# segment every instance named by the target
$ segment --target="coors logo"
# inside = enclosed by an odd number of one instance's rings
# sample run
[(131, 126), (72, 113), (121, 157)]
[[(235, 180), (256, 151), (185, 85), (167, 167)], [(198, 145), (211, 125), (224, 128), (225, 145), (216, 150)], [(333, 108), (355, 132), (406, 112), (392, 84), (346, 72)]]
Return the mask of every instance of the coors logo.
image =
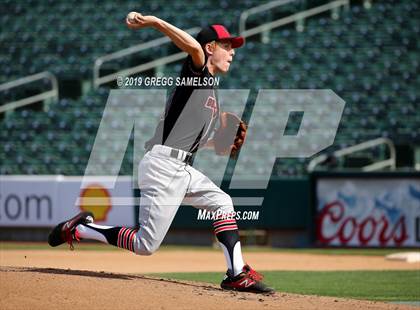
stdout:
[[(342, 245), (347, 245), (352, 240), (358, 244), (364, 246), (368, 245), (372, 241), (378, 242), (380, 246), (399, 246), (403, 245), (404, 241), (408, 239), (406, 219), (404, 215), (398, 216), (397, 220), (392, 223), (385, 213), (378, 216), (367, 216), (363, 218), (359, 218), (346, 214), (346, 209), (340, 201), (335, 201), (326, 205), (318, 215), (317, 232), (317, 238), (319, 242), (327, 245), (337, 240)], [(332, 228), (332, 232), (328, 233), (323, 229), (327, 224)]]
[(420, 246), (419, 230), (420, 206), (420, 181), (415, 178), (408, 179), (398, 178), (380, 179), (373, 178), (365, 179), (347, 178), (333, 179), (321, 179), (317, 181), (317, 201), (316, 234), (318, 243), (322, 245), (335, 246), (404, 247)]

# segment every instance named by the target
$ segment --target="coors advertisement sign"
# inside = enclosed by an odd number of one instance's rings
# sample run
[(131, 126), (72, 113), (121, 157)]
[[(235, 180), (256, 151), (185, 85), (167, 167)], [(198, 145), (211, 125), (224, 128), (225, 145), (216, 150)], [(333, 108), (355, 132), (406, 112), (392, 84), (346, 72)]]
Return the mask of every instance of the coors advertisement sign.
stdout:
[(317, 182), (316, 190), (317, 196), (317, 208), (316, 225), (317, 241), (319, 245), (336, 246), (399, 247), (420, 247), (420, 179), (377, 179), (373, 178), (365, 179), (350, 178), (340, 179), (326, 179), (320, 178)]

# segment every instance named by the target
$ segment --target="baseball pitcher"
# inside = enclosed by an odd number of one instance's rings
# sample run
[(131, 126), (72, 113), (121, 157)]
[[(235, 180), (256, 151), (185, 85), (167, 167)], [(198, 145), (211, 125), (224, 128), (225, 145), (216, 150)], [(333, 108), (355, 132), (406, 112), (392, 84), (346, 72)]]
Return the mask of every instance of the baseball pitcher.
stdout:
[(113, 227), (94, 224), (92, 213), (82, 212), (71, 219), (59, 224), (51, 231), (48, 241), (52, 247), (68, 242), (71, 247), (74, 240), (87, 239), (96, 240), (129, 250), (139, 255), (151, 255), (158, 249), (168, 230), (180, 205), (188, 197), (188, 202), (198, 208), (221, 215), (213, 223), (214, 231), (226, 258), (227, 272), (221, 284), (222, 289), (272, 294), (273, 290), (262, 283), (262, 275), (243, 262), (237, 224), (234, 218), (225, 216), (234, 212), (232, 199), (207, 177), (192, 166), (195, 154), (199, 149), (213, 147), (217, 155), (236, 156), (245, 138), (246, 126), (236, 115), (226, 112), (221, 112), (214, 87), (209, 83), (200, 82), (228, 72), (235, 54), (235, 49), (244, 45), (244, 38), (231, 36), (227, 29), (221, 25), (214, 25), (203, 28), (195, 38), (169, 23), (154, 16), (144, 16), (139, 13), (132, 12), (127, 16), (126, 23), (131, 30), (152, 27), (169, 37), (176, 46), (188, 54), (181, 71), (180, 78), (195, 78), (198, 83), (176, 86), (166, 105), (165, 112), (157, 126), (154, 136), (146, 143), (146, 153), (139, 165), (139, 187), (141, 191), (139, 221), (139, 230), (123, 227)]

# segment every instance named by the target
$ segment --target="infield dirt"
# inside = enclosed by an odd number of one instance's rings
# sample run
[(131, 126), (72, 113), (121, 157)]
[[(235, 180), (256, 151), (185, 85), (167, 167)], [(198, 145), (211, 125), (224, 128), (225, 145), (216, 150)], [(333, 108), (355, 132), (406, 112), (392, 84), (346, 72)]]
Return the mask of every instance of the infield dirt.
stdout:
[[(212, 284), (164, 279), (140, 275), (145, 273), (162, 272), (180, 272), (221, 271), (221, 278), (225, 268), (223, 255), (215, 251), (161, 251), (150, 257), (140, 257), (128, 252), (118, 251), (91, 251), (7, 250), (0, 252), (0, 297), (2, 309), (138, 309), (242, 309), (419, 309), (410, 306), (338, 298), (279, 293), (269, 296), (223, 291), (217, 286)], [(388, 261), (382, 257), (322, 255), (266, 252), (268, 253), (245, 253), (245, 258), (258, 270), (349, 270), (412, 269), (417, 267), (412, 264)]]

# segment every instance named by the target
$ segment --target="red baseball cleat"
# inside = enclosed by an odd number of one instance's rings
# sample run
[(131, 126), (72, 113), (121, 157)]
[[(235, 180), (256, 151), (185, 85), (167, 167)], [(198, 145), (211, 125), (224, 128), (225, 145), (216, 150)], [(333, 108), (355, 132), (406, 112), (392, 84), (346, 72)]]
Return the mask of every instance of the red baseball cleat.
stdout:
[(271, 294), (275, 292), (274, 289), (267, 286), (261, 281), (263, 277), (259, 273), (252, 269), (249, 265), (244, 265), (242, 272), (238, 275), (234, 277), (229, 274), (229, 270), (226, 274), (225, 277), (221, 283), (221, 288), (228, 290), (232, 290), (239, 291), (256, 293)]
[(93, 214), (90, 212), (82, 212), (77, 215), (69, 220), (61, 223), (54, 227), (50, 233), (48, 237), (48, 242), (50, 246), (55, 247), (62, 244), (66, 242), (70, 244), (70, 249), (73, 250), (73, 240), (79, 240), (76, 229), (77, 225), (84, 223), (92, 223), (94, 218)]
[(259, 281), (263, 280), (263, 275), (262, 275), (253, 269), (247, 264), (242, 268), (248, 272), (255, 280)]

